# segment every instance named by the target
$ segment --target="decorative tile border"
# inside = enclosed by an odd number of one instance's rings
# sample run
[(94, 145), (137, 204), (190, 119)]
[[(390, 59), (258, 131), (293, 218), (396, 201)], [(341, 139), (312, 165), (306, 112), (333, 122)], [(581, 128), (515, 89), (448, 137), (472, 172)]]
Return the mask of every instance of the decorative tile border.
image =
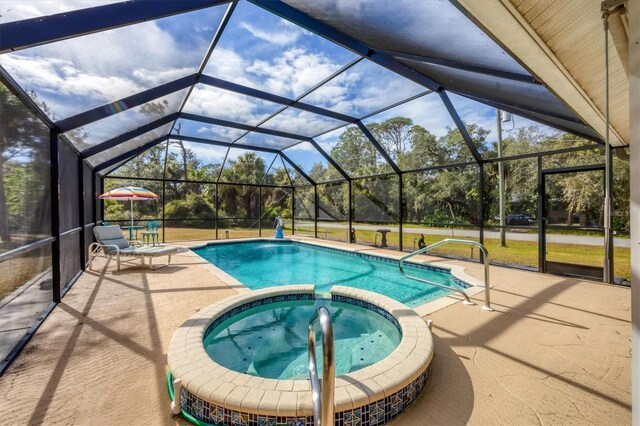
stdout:
[[(181, 397), (181, 407), (183, 411), (201, 422), (207, 423), (215, 426), (314, 426), (314, 416), (296, 417), (272, 416), (232, 410), (201, 399), (182, 388)], [(356, 408), (335, 413), (334, 422), (335, 426), (382, 426), (396, 418), (414, 402), (429, 381), (431, 367), (429, 367), (415, 380), (399, 391), (391, 395)]]
[(214, 320), (207, 328), (204, 333), (205, 338), (209, 333), (219, 325), (228, 319), (238, 314), (253, 308), (279, 302), (290, 301), (311, 300), (315, 300), (316, 298), (315, 294), (307, 293), (305, 294), (287, 294), (269, 297), (250, 302), (236, 307), (226, 312)]
[[(305, 294), (288, 294), (269, 297), (250, 302), (236, 307), (226, 312), (222, 315), (216, 318), (206, 329), (204, 333), (204, 339), (208, 336), (212, 330), (230, 318), (238, 314), (257, 307), (280, 302), (289, 301), (312, 300), (317, 300), (317, 295), (307, 293)], [(394, 316), (378, 306), (368, 302), (350, 297), (331, 294), (331, 300), (333, 301), (350, 304), (356, 306), (372, 311), (383, 317), (394, 325), (399, 332), (402, 333), (402, 329)]]
[(368, 310), (372, 311), (380, 315), (386, 319), (390, 322), (402, 333), (402, 330), (396, 318), (388, 312), (380, 307), (369, 302), (347, 296), (332, 294), (331, 297), (332, 301), (340, 302), (349, 304), (361, 307)]

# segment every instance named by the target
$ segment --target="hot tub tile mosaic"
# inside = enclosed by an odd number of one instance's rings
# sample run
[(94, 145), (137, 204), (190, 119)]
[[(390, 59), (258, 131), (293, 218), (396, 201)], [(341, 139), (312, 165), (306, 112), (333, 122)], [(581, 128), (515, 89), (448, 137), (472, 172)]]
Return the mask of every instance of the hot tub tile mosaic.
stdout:
[(205, 330), (204, 336), (206, 336), (219, 325), (230, 318), (245, 311), (256, 307), (279, 302), (289, 301), (312, 300), (316, 298), (315, 294), (285, 294), (261, 299), (238, 306), (226, 312), (214, 320)]
[[(356, 408), (335, 413), (335, 426), (382, 426), (399, 416), (404, 410), (410, 406), (426, 385), (430, 374), (430, 367), (415, 380), (407, 386), (394, 394), (369, 404)], [(203, 422), (219, 426), (313, 426), (313, 416), (301, 417), (263, 416), (252, 413), (240, 412), (217, 406), (203, 400), (183, 389), (182, 394), (182, 408), (184, 412)]]
[(338, 302), (346, 303), (354, 305), (373, 311), (382, 316), (389, 321), (402, 333), (400, 325), (395, 317), (385, 310), (369, 302), (362, 300), (346, 296), (332, 294), (332, 300)]

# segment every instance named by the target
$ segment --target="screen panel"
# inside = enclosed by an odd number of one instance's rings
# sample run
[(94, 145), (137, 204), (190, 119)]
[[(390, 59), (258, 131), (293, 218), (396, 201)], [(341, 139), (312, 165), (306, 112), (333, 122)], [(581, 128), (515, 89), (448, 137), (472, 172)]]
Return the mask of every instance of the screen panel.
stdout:
[[(403, 203), (404, 207), (403, 230), (403, 248), (412, 249), (422, 238), (426, 246), (446, 238), (460, 238), (478, 241), (480, 221), (479, 171), (477, 166), (472, 165), (403, 174)], [(466, 258), (479, 258), (478, 249), (472, 250), (463, 245), (445, 245), (434, 250), (435, 254)]]
[(336, 168), (331, 165), (323, 155), (309, 142), (303, 142), (285, 150), (284, 153), (312, 179), (316, 182), (323, 182), (339, 180), (344, 180), (344, 177), (340, 174)]
[(324, 115), (317, 114), (291, 107), (289, 107), (284, 110), (270, 119), (259, 127), (270, 130), (275, 130), (305, 137), (312, 137), (343, 126), (347, 123)]
[(432, 93), (410, 101), (365, 119), (363, 122), (383, 148), (401, 170), (412, 170), (429, 167), (473, 161), (473, 158), (450, 114), (437, 94)]
[(302, 102), (327, 109), (354, 117), (359, 118), (424, 92), (425, 88), (399, 75), (368, 60), (362, 60), (301, 99)]
[(259, 184), (262, 182), (269, 167), (276, 157), (276, 153), (268, 153), (256, 151), (252, 151), (230, 147), (224, 167), (220, 176), (220, 182)]
[(341, 47), (295, 25), (248, 2), (239, 2), (205, 68), (204, 74), (290, 98), (296, 98), (332, 74), (355, 58), (355, 54)]
[(351, 177), (356, 177), (393, 172), (393, 169), (379, 153), (371, 142), (358, 126), (350, 125), (318, 136), (315, 140), (334, 161)]
[[(64, 133), (75, 146), (80, 151), (96, 145), (121, 135), (129, 131), (134, 130), (177, 111), (186, 93), (186, 89), (179, 91), (144, 104), (121, 112), (91, 123), (79, 128)], [(167, 134), (172, 124), (166, 124), (147, 133), (154, 133), (160, 136)]]
[[(23, 337), (40, 316), (52, 300), (52, 274), (51, 245), (47, 245), (0, 262), (0, 302), (0, 315), (3, 319), (0, 335), (0, 360), (4, 359)], [(10, 319), (5, 322), (4, 318)]]
[(400, 222), (399, 211), (400, 198), (399, 177), (395, 175), (381, 177), (352, 180), (353, 229), (350, 235), (352, 243), (371, 245), (383, 248), (399, 248), (399, 232), (398, 223)]
[(188, 142), (177, 139), (169, 139), (168, 152), (166, 159), (165, 176), (166, 179), (182, 180), (184, 181), (191, 180), (196, 181), (217, 182), (223, 163), (227, 156), (229, 147)]
[[(87, 160), (93, 167), (97, 167), (104, 163), (122, 155), (129, 153), (139, 147), (165, 136), (169, 131), (171, 127), (171, 124), (167, 124), (153, 130), (119, 144), (115, 146), (102, 151), (87, 158)], [(116, 168), (130, 160), (130, 158), (126, 158), (115, 165), (102, 171), (107, 174), (116, 169)]]
[[(53, 121), (60, 120), (106, 104), (111, 113), (129, 109), (126, 103), (117, 101), (126, 97), (196, 73), (228, 5), (199, 10), (59, 41), (1, 55), (0, 64), (8, 70), (18, 83), (36, 102), (46, 105), (45, 110)], [(54, 2), (39, 1), (35, 2), (22, 2), (23, 7), (28, 3), (34, 8), (39, 9), (45, 4)], [(55, 2), (67, 4), (72, 2)]]
[[(428, 0), (400, 2), (392, 0), (384, 0), (373, 2), (311, 2), (296, 0), (284, 0), (287, 4), (355, 39), (361, 41), (373, 49), (419, 55), (449, 60), (464, 64), (470, 64), (514, 72), (528, 74), (526, 70), (449, 1), (445, 0)], [(456, 34), (451, 34), (454, 27)]]
[(70, 148), (66, 142), (59, 141), (59, 171), (60, 187), (59, 192), (60, 230), (63, 232), (76, 228), (81, 225), (82, 220), (79, 216), (80, 193), (79, 192), (79, 166), (78, 155)]
[(165, 196), (164, 213), (165, 217), (164, 230), (165, 241), (211, 240), (215, 238), (215, 221), (216, 185), (192, 182), (165, 181)]
[(2, 131), (0, 135), (0, 155), (2, 159), (0, 174), (0, 182), (4, 196), (0, 205), (0, 252), (7, 251), (47, 237), (51, 236), (50, 215), (50, 142), (49, 129), (4, 86), (0, 82), (0, 115)]
[(214, 118), (226, 120), (234, 122), (253, 126), (257, 125), (272, 114), (281, 109), (282, 105), (222, 89), (202, 84), (197, 84), (191, 94), (183, 109), (184, 112)]
[(317, 184), (318, 198), (318, 237), (321, 238), (342, 241), (349, 241), (349, 231), (348, 227), (349, 209), (349, 199), (348, 182), (343, 183)]

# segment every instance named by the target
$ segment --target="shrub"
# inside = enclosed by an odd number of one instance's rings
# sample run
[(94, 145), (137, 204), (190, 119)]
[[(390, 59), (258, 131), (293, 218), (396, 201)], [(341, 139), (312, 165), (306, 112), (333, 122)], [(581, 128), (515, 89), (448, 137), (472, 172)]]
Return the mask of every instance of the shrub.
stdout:
[[(213, 205), (209, 202), (200, 194), (187, 194), (185, 198), (180, 200), (175, 200), (168, 202), (165, 206), (165, 219), (170, 220), (174, 220), (179, 221), (172, 224), (175, 227), (203, 227), (212, 226), (215, 214)], [(194, 219), (196, 220), (180, 221), (180, 219)]]

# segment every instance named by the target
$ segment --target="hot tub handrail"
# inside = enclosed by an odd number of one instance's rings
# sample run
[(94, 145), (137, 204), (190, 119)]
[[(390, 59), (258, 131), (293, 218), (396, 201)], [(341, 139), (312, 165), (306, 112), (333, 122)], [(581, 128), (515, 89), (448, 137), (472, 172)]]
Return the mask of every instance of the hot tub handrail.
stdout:
[[(326, 426), (333, 425), (334, 421), (334, 398), (335, 376), (334, 344), (333, 331), (330, 315), (326, 307), (320, 306), (310, 320), (308, 331), (308, 362), (309, 373), (311, 384), (313, 406), (314, 422), (314, 426)], [(317, 319), (320, 323), (322, 344), (323, 376), (321, 385), (318, 375), (316, 359), (316, 338), (315, 323)]]
[(483, 244), (472, 240), (456, 239), (448, 238), (435, 243), (413, 252), (401, 258), (399, 262), (399, 268), (402, 275), (410, 279), (450, 290), (460, 294), (466, 299), (463, 303), (472, 305), (473, 304), (466, 293), (459, 289), (445, 285), (433, 282), (407, 274), (404, 270), (403, 263), (409, 259), (417, 255), (426, 253), (440, 246), (451, 243), (464, 244), (478, 247), (483, 254), (484, 274), (485, 300), (485, 304), (482, 308), (483, 310), (494, 311), (490, 304), (490, 286), (489, 267), (488, 252), (486, 248)]

